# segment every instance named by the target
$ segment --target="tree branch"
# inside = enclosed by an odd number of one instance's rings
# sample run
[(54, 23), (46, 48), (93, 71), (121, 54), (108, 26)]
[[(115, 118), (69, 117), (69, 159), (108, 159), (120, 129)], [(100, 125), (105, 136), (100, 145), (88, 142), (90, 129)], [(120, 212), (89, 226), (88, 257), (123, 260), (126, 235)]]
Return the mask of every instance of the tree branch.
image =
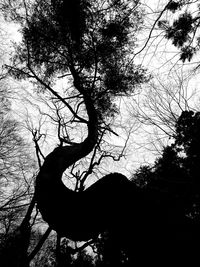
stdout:
[(47, 84), (41, 79), (39, 77), (33, 70), (31, 67), (30, 56), (30, 54), (28, 44), (27, 45), (28, 59), (27, 66), (30, 71), (33, 75), (34, 78), (42, 85), (48, 90), (61, 101), (61, 102), (65, 104), (66, 106), (74, 116), (76, 118), (82, 122), (87, 123), (87, 121), (79, 116), (77, 114), (72, 108), (65, 100), (64, 98), (63, 98), (54, 90)]
[(45, 241), (48, 237), (52, 229), (49, 227), (48, 228), (45, 232), (42, 237), (39, 241), (35, 248), (33, 250), (28, 256), (28, 261), (29, 263), (32, 259), (33, 261), (33, 259), (39, 251), (43, 245)]
[(130, 65), (133, 61), (135, 57), (143, 51), (146, 47), (151, 37), (153, 31), (156, 25), (162, 16), (163, 14), (166, 10), (168, 6), (173, 0), (170, 0), (165, 6), (161, 12), (159, 14), (157, 18), (154, 22), (152, 26), (146, 41), (142, 48), (137, 52), (136, 52), (132, 58), (129, 62), (128, 65)]

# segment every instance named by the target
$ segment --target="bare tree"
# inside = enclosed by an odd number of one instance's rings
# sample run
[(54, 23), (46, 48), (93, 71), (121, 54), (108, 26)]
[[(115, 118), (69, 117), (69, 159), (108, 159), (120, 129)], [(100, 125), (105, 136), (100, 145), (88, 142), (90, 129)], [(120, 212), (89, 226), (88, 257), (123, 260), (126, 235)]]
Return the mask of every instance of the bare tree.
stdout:
[(195, 81), (195, 77), (189, 72), (175, 70), (169, 74), (166, 80), (166, 75), (161, 75), (156, 77), (147, 85), (145, 85), (140, 95), (131, 99), (127, 104), (131, 117), (135, 118), (139, 122), (141, 126), (139, 129), (141, 135), (143, 139), (137, 141), (139, 147), (145, 146), (145, 149), (149, 149), (151, 151), (153, 158), (159, 154), (166, 145), (172, 141), (175, 133), (175, 125), (182, 111), (191, 110), (197, 111), (199, 108), (199, 94), (197, 88), (197, 84)]

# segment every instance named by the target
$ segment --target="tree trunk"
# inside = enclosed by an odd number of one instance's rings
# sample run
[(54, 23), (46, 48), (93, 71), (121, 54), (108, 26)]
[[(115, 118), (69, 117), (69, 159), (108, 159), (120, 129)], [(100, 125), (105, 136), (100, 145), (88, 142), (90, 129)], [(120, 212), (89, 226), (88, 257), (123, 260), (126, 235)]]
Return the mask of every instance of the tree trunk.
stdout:
[(88, 134), (85, 140), (78, 144), (60, 146), (56, 148), (46, 157), (42, 167), (41, 167), (38, 175), (36, 179), (36, 187), (35, 191), (36, 195), (37, 205), (41, 213), (43, 218), (49, 225), (53, 229), (61, 236), (66, 236), (68, 225), (71, 216), (76, 216), (76, 209), (79, 204), (79, 200), (74, 192), (65, 187), (62, 181), (63, 172), (74, 163), (88, 155), (93, 149), (98, 140), (98, 118), (93, 101), (87, 93), (81, 88), (78, 77), (74, 73), (74, 83), (79, 92), (83, 94), (85, 104), (88, 116), (87, 129), (88, 127)]

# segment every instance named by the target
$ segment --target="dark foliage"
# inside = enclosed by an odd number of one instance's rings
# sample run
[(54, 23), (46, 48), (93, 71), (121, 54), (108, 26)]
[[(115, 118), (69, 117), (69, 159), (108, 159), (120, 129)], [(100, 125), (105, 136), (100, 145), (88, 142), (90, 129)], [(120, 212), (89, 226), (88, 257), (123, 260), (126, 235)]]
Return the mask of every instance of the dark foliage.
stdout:
[(16, 48), (16, 54), (13, 61), (15, 68), (11, 68), (10, 72), (17, 78), (28, 78), (33, 77), (36, 73), (42, 80), (39, 86), (45, 89), (45, 82), (49, 85), (59, 75), (73, 74), (77, 73), (79, 77), (79, 81), (82, 87), (93, 100), (98, 111), (100, 120), (113, 115), (117, 110), (114, 102), (114, 98), (123, 94), (128, 94), (134, 92), (136, 86), (141, 83), (146, 82), (149, 78), (145, 70), (141, 66), (129, 61), (130, 53), (133, 53), (135, 36), (142, 22), (142, 14), (140, 10), (136, 8), (138, 1), (134, 1), (130, 5), (130, 1), (105, 1), (102, 5), (100, 1), (85, 0), (77, 1), (46, 1), (35, 1), (29, 8), (27, 12), (27, 18), (21, 18), (23, 38), (22, 44)]
[[(192, 2), (186, 1), (170, 1), (166, 9), (174, 13), (179, 12), (187, 6), (187, 10), (179, 14), (177, 18), (170, 24), (168, 20), (161, 20), (158, 24), (160, 28), (164, 29), (166, 38), (171, 40), (176, 47), (180, 49), (180, 58), (184, 63), (186, 60), (190, 61), (195, 54), (199, 51), (199, 36), (198, 32), (199, 26), (199, 10), (200, 6), (198, 5), (192, 8), (192, 11), (189, 11), (190, 5), (192, 5)], [(197, 11), (193, 12), (195, 8)]]
[(193, 111), (184, 111), (177, 122), (176, 131), (177, 132), (175, 145), (177, 146), (179, 150), (182, 150), (185, 154), (184, 160), (183, 163), (185, 167), (187, 172), (191, 179), (198, 194), (200, 193), (200, 184), (199, 173), (200, 169), (199, 165), (200, 159), (200, 138), (199, 140), (200, 132), (200, 113), (198, 112), (194, 113)]
[[(200, 211), (199, 165), (200, 153), (199, 145), (200, 143), (200, 117), (199, 112), (194, 113), (193, 111), (184, 111), (177, 121), (176, 128), (176, 133), (174, 137), (174, 142), (170, 145), (164, 148), (162, 156), (157, 159), (154, 165), (150, 167), (146, 166), (138, 170), (133, 178), (135, 179), (137, 184), (142, 185), (145, 191), (145, 198), (150, 195), (150, 200), (154, 198), (164, 204), (161, 209), (165, 210), (166, 207), (170, 208), (170, 217), (172, 221), (179, 228), (174, 228), (174, 236), (176, 236), (180, 229), (181, 236), (178, 235), (173, 241), (177, 249), (177, 253), (175, 257), (175, 261), (178, 259), (179, 264), (185, 260), (193, 264), (197, 250), (197, 246), (195, 245), (199, 237)], [(173, 245), (169, 243), (167, 247), (163, 246), (169, 253), (173, 253), (171, 249)]]
[(178, 20), (175, 20), (173, 23), (172, 27), (168, 27), (166, 30), (166, 36), (168, 39), (172, 39), (172, 43), (176, 46), (180, 48), (181, 47), (189, 40), (191, 31), (192, 31), (192, 25), (193, 19), (191, 14), (186, 12), (179, 16)]
[(151, 168), (147, 166), (138, 170), (135, 175), (136, 182), (140, 184), (140, 179), (147, 188), (156, 188), (161, 192), (169, 194), (176, 199), (176, 203), (179, 205), (179, 209), (184, 209), (185, 214), (193, 216), (193, 219), (198, 221), (200, 210), (199, 211), (200, 195), (200, 186), (199, 175), (200, 169), (199, 165), (200, 159), (200, 113), (191, 111), (183, 111), (176, 123), (176, 133), (174, 137), (174, 142), (170, 145), (164, 148), (163, 151), (162, 156), (157, 159), (155, 163)]
[(168, 4), (166, 9), (167, 9), (174, 13), (176, 11), (182, 6), (182, 1), (170, 1)]

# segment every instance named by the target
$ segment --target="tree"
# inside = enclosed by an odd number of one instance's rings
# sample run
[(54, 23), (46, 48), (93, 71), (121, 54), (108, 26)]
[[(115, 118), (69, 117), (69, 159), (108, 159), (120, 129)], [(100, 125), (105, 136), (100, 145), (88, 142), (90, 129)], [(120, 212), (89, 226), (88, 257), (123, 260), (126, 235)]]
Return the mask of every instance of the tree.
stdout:
[(0, 141), (0, 188), (0, 234), (1, 238), (0, 247), (0, 259), (2, 266), (12, 266), (20, 256), (20, 250), (18, 241), (19, 237), (18, 233), (18, 229), (21, 224), (26, 212), (33, 194), (33, 181), (34, 173), (33, 169), (35, 166), (34, 161), (31, 155), (31, 149), (27, 139), (22, 137), (22, 125), (17, 120), (14, 112), (13, 112), (11, 100), (14, 98), (14, 92), (10, 92), (11, 85), (9, 81), (7, 72), (3, 66), (3, 64), (9, 62), (8, 56), (11, 51), (6, 24), (1, 14), (0, 18), (2, 24), (0, 30), (1, 45), (0, 52), (0, 72), (1, 70), (0, 79)]
[(137, 146), (145, 149), (144, 154), (147, 154), (146, 148), (150, 152), (151, 156), (148, 162), (154, 162), (155, 158), (161, 155), (163, 148), (171, 143), (176, 134), (176, 124), (181, 113), (189, 110), (198, 111), (199, 107), (198, 99), (199, 99), (198, 85), (195, 80), (195, 77), (188, 72), (182, 70), (174, 70), (173, 73), (158, 75), (155, 77), (146, 85), (138, 96), (131, 98), (126, 102), (129, 110), (129, 116), (137, 121), (140, 126), (134, 137), (135, 139), (138, 134), (143, 137), (137, 141)]
[(17, 250), (14, 241), (16, 237), (15, 233), (21, 223), (33, 193), (33, 170), (34, 162), (30, 155), (30, 150), (28, 145), (25, 140), (23, 140), (20, 134), (20, 125), (13, 117), (12, 119), (9, 97), (10, 94), (7, 90), (5, 77), (1, 82), (1, 93), (0, 104), (1, 108), (0, 117), (0, 140), (1, 138), (0, 146), (1, 150), (0, 157), (0, 183), (1, 187), (0, 196), (0, 233), (1, 237), (0, 252), (0, 258), (3, 263), (6, 257), (7, 265), (12, 264), (8, 259), (13, 260), (11, 255), (17, 253)]
[[(175, 237), (173, 242), (176, 247), (177, 255), (184, 252), (188, 255), (190, 255), (190, 260), (193, 261), (197, 252), (197, 248), (196, 243), (199, 238), (199, 190), (198, 165), (197, 161), (199, 152), (198, 146), (199, 112), (194, 113), (193, 111), (183, 111), (179, 117), (175, 126), (175, 134), (173, 142), (164, 148), (160, 157), (158, 157), (152, 166), (145, 166), (137, 171), (133, 176), (133, 180), (143, 188), (146, 190), (146, 197), (155, 198), (157, 202), (161, 201), (164, 210), (168, 206), (171, 206), (169, 219), (173, 221), (174, 225), (178, 225), (179, 229), (175, 229), (174, 233)], [(190, 248), (185, 244), (189, 242), (191, 244)], [(179, 261), (184, 260), (184, 257), (180, 257)], [(179, 238), (179, 230), (181, 234), (181, 241)], [(163, 214), (159, 212), (160, 216)]]
[[(9, 73), (16, 78), (31, 80), (39, 94), (47, 99), (48, 103), (54, 103), (56, 117), (50, 117), (56, 124), (58, 146), (45, 157), (40, 157), (43, 162), (36, 180), (36, 197), (38, 206), (45, 220), (59, 233), (64, 223), (56, 216), (44, 205), (48, 199), (56, 213), (59, 209), (63, 214), (62, 207), (57, 204), (61, 195), (60, 181), (63, 174), (68, 167), (73, 166), (80, 160), (99, 147), (105, 140), (106, 133), (114, 133), (111, 128), (114, 117), (117, 113), (117, 100), (122, 96), (128, 96), (135, 92), (137, 85), (147, 81), (149, 77), (140, 65), (136, 65), (130, 60), (130, 56), (134, 51), (136, 34), (140, 27), (142, 21), (141, 12), (138, 8), (138, 1), (52, 1), (4, 1), (4, 10), (8, 16), (21, 24), (23, 36), (22, 43), (16, 47), (15, 55), (11, 66), (8, 66)], [(55, 186), (50, 182), (54, 180), (59, 183)], [(53, 222), (51, 218), (57, 218), (57, 223)], [(47, 185), (43, 184), (47, 177)], [(84, 184), (86, 179), (82, 179), (82, 185)], [(67, 201), (63, 199), (62, 205)]]
[(194, 192), (195, 190), (198, 196), (199, 194), (199, 179), (198, 175), (199, 169), (199, 163), (198, 165), (199, 159), (199, 137), (198, 139), (199, 133), (199, 112), (188, 111), (184, 111), (181, 115), (177, 123), (176, 128), (177, 135), (176, 136), (176, 143), (175, 143), (177, 147), (184, 155), (185, 156), (184, 161), (184, 165), (191, 180), (194, 185)]
[(156, 188), (160, 191), (173, 196), (177, 198), (177, 204), (183, 205), (178, 207), (178, 209), (184, 209), (185, 214), (190, 215), (192, 219), (198, 222), (199, 218), (199, 179), (198, 175), (199, 171), (198, 165), (199, 159), (199, 112), (187, 111), (183, 111), (179, 117), (175, 125), (175, 133), (173, 142), (169, 145), (164, 147), (161, 156), (156, 159), (153, 166), (145, 166), (141, 168), (133, 175), (137, 183), (151, 189)]

